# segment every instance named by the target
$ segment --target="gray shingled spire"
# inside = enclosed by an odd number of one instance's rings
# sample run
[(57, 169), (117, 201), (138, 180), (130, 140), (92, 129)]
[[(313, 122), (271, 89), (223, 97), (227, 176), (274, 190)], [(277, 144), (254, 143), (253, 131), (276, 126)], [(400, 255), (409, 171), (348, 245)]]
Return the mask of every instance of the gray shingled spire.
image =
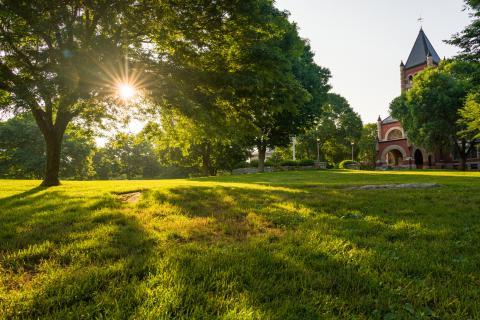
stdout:
[(412, 68), (421, 65), (427, 64), (427, 56), (431, 56), (435, 64), (439, 64), (440, 60), (441, 60), (437, 53), (428, 39), (421, 27), (417, 38), (409, 56), (405, 65), (406, 69)]

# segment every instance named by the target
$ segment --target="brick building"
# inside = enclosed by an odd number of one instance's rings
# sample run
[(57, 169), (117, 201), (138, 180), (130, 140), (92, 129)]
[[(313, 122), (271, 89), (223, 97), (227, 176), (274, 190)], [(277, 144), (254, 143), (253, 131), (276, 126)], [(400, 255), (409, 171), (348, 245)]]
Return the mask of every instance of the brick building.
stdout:
[[(404, 131), (400, 122), (389, 115), (387, 118), (382, 120), (379, 116), (377, 123), (378, 130), (377, 145), (377, 167), (412, 168), (455, 168), (459, 166), (458, 159), (454, 153), (449, 151), (435, 153), (413, 144)], [(421, 28), (406, 63), (401, 62), (400, 67), (400, 73), (401, 93), (405, 92), (411, 87), (414, 76), (426, 68), (437, 66), (440, 62), (440, 58), (422, 29)], [(467, 160), (469, 169), (479, 169), (480, 163), (480, 151), (478, 148), (472, 151)]]

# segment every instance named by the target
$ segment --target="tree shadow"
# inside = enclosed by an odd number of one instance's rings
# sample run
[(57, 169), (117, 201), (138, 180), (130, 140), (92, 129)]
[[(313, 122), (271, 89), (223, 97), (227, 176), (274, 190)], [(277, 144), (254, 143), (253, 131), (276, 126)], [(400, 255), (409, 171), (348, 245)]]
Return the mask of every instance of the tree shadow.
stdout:
[(152, 263), (151, 259), (155, 240), (135, 216), (128, 214), (127, 206), (119, 202), (112, 196), (108, 194), (86, 198), (81, 195), (76, 197), (58, 190), (49, 189), (46, 193), (37, 193), (44, 188), (36, 188), (35, 192), (31, 190), (12, 197), (0, 203), (0, 266), (3, 288), (0, 292), (0, 307), (5, 318), (46, 318), (50, 319), (81, 318), (125, 318), (134, 313), (137, 305), (141, 304), (140, 284), (147, 276)]
[(48, 187), (37, 186), (29, 190), (19, 193), (7, 197), (1, 198), (0, 199), (0, 205), (5, 205), (12, 201), (17, 201), (35, 194), (48, 189)]
[[(344, 192), (338, 189), (312, 188), (295, 189), (291, 188), (262, 190), (224, 185), (211, 187), (179, 187), (160, 192), (151, 192), (146, 196), (159, 204), (155, 221), (157, 233), (171, 235), (162, 238), (178, 244), (173, 251), (173, 262), (179, 274), (175, 283), (186, 282), (174, 305), (166, 302), (171, 317), (193, 317), (197, 314), (213, 314), (214, 310), (223, 310), (221, 314), (228, 315), (242, 301), (244, 307), (260, 318), (307, 318), (364, 316), (378, 318), (390, 314), (406, 318), (428, 314), (448, 315), (460, 310), (466, 314), (475, 314), (474, 308), (478, 293), (466, 274), (478, 273), (471, 262), (455, 264), (447, 252), (458, 252), (457, 241), (463, 242), (462, 255), (473, 257), (477, 256), (471, 231), (464, 233), (464, 222), (452, 223), (451, 211), (432, 217), (430, 201), (425, 202), (416, 213), (408, 201), (418, 197), (419, 191), (396, 191), (381, 203), (372, 203), (372, 195), (365, 191)], [(199, 292), (217, 282), (238, 284), (226, 298), (224, 290), (215, 287), (209, 291), (210, 299)], [(454, 311), (447, 302), (456, 296), (462, 287), (464, 301)], [(442, 208), (450, 206), (443, 190), (436, 194), (423, 193), (435, 202), (443, 197)], [(179, 224), (169, 223), (173, 213), (187, 220)], [(463, 210), (457, 216), (471, 221), (473, 214)], [(197, 235), (199, 220), (203, 222), (201, 231), (203, 238)], [(437, 283), (433, 290), (424, 284), (431, 282)], [(455, 274), (450, 271), (453, 266), (463, 271)], [(391, 200), (396, 204), (385, 209)], [(452, 284), (447, 278), (456, 279)], [(185, 305), (196, 306), (185, 309)], [(232, 277), (223, 278), (226, 273)]]
[[(139, 318), (143, 319), (174, 318), (265, 318), (280, 319), (363, 318), (381, 319), (389, 314), (402, 319), (419, 318), (426, 313), (447, 318), (457, 315), (474, 318), (479, 292), (473, 279), (479, 276), (475, 260), (478, 255), (478, 222), (472, 222), (478, 215), (475, 210), (475, 188), (447, 197), (449, 190), (378, 192), (379, 198), (372, 198), (372, 192), (312, 185), (302, 187), (290, 184), (285, 187), (221, 183), (216, 185), (176, 186), (146, 192), (138, 204), (123, 204), (110, 194), (82, 197), (56, 190), (32, 193), (0, 203), (0, 247), (1, 251), (0, 272), (5, 275), (0, 293), (0, 305), (7, 318)], [(470, 199), (451, 208), (451, 201), (460, 201), (461, 196)], [(436, 215), (431, 214), (432, 204), (444, 211)], [(456, 208), (460, 208), (456, 219), (450, 218)]]
[(288, 186), (302, 188), (310, 186), (325, 186), (331, 188), (342, 188), (361, 185), (372, 184), (405, 183), (417, 182), (418, 183), (430, 183), (434, 182), (448, 185), (463, 184), (467, 181), (472, 182), (476, 182), (480, 180), (480, 175), (470, 172), (448, 171), (408, 170), (402, 171), (377, 171), (343, 170), (304, 170), (300, 171), (289, 171), (277, 172), (273, 175), (269, 173), (262, 173), (232, 176), (210, 177), (196, 178), (192, 181), (207, 181), (236, 183), (240, 182), (258, 184), (262, 184), (278, 186)]

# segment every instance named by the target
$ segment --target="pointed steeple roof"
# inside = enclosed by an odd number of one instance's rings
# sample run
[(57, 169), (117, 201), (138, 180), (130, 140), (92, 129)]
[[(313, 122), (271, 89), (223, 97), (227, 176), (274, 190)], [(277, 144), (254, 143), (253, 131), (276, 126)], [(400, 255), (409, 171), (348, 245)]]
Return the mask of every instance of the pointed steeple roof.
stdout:
[(418, 35), (414, 45), (409, 56), (405, 65), (406, 69), (422, 65), (427, 63), (427, 56), (431, 56), (435, 64), (439, 63), (441, 59), (440, 58), (427, 37), (424, 32), (422, 27)]

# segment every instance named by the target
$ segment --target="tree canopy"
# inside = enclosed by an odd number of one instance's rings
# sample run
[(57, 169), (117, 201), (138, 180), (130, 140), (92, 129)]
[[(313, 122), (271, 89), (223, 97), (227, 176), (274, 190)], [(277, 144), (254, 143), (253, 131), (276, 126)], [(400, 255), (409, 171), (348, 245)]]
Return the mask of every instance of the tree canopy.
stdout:
[[(104, 0), (82, 2), (66, 1), (62, 4), (45, 0), (30, 2), (1, 0), (0, 21), (0, 108), (9, 115), (30, 112), (45, 141), (45, 168), (43, 186), (57, 185), (62, 171), (62, 148), (67, 148), (65, 134), (71, 126), (88, 130), (105, 124), (104, 120), (121, 121), (135, 115), (151, 122), (148, 146), (143, 145), (131, 135), (116, 135), (118, 146), (110, 140), (107, 146), (98, 150), (92, 160), (102, 176), (112, 176), (108, 172), (125, 172), (127, 178), (146, 174), (119, 168), (118, 162), (130, 162), (127, 150), (134, 148), (136, 153), (149, 148), (162, 158), (163, 164), (202, 167), (205, 174), (213, 174), (219, 169), (230, 170), (256, 147), (260, 156), (259, 166), (262, 170), (266, 149), (289, 145), (292, 137), (307, 132), (321, 115), (328, 98), (330, 71), (314, 63), (314, 55), (307, 41), (300, 38), (296, 25), (288, 20), (288, 13), (278, 10), (272, 0), (242, 0), (214, 2), (208, 0), (182, 1), (121, 0), (113, 2)], [(139, 94), (132, 98), (123, 96), (119, 90), (124, 87)], [(152, 132), (159, 136), (152, 139)]]
[(466, 5), (471, 11), (472, 23), (466, 27), (460, 32), (453, 35), (451, 39), (446, 41), (448, 43), (457, 46), (462, 50), (459, 55), (459, 58), (479, 62), (480, 60), (480, 0), (465, 0)]
[(298, 136), (298, 148), (299, 156), (304, 158), (315, 159), (317, 155), (317, 138), (320, 151), (321, 160), (333, 163), (337, 163), (347, 158), (351, 158), (351, 143), (357, 144), (360, 138), (362, 131), (362, 122), (360, 117), (352, 108), (346, 99), (339, 95), (334, 93), (329, 93), (326, 100), (321, 106), (320, 111), (314, 121), (314, 125), (303, 134)]

